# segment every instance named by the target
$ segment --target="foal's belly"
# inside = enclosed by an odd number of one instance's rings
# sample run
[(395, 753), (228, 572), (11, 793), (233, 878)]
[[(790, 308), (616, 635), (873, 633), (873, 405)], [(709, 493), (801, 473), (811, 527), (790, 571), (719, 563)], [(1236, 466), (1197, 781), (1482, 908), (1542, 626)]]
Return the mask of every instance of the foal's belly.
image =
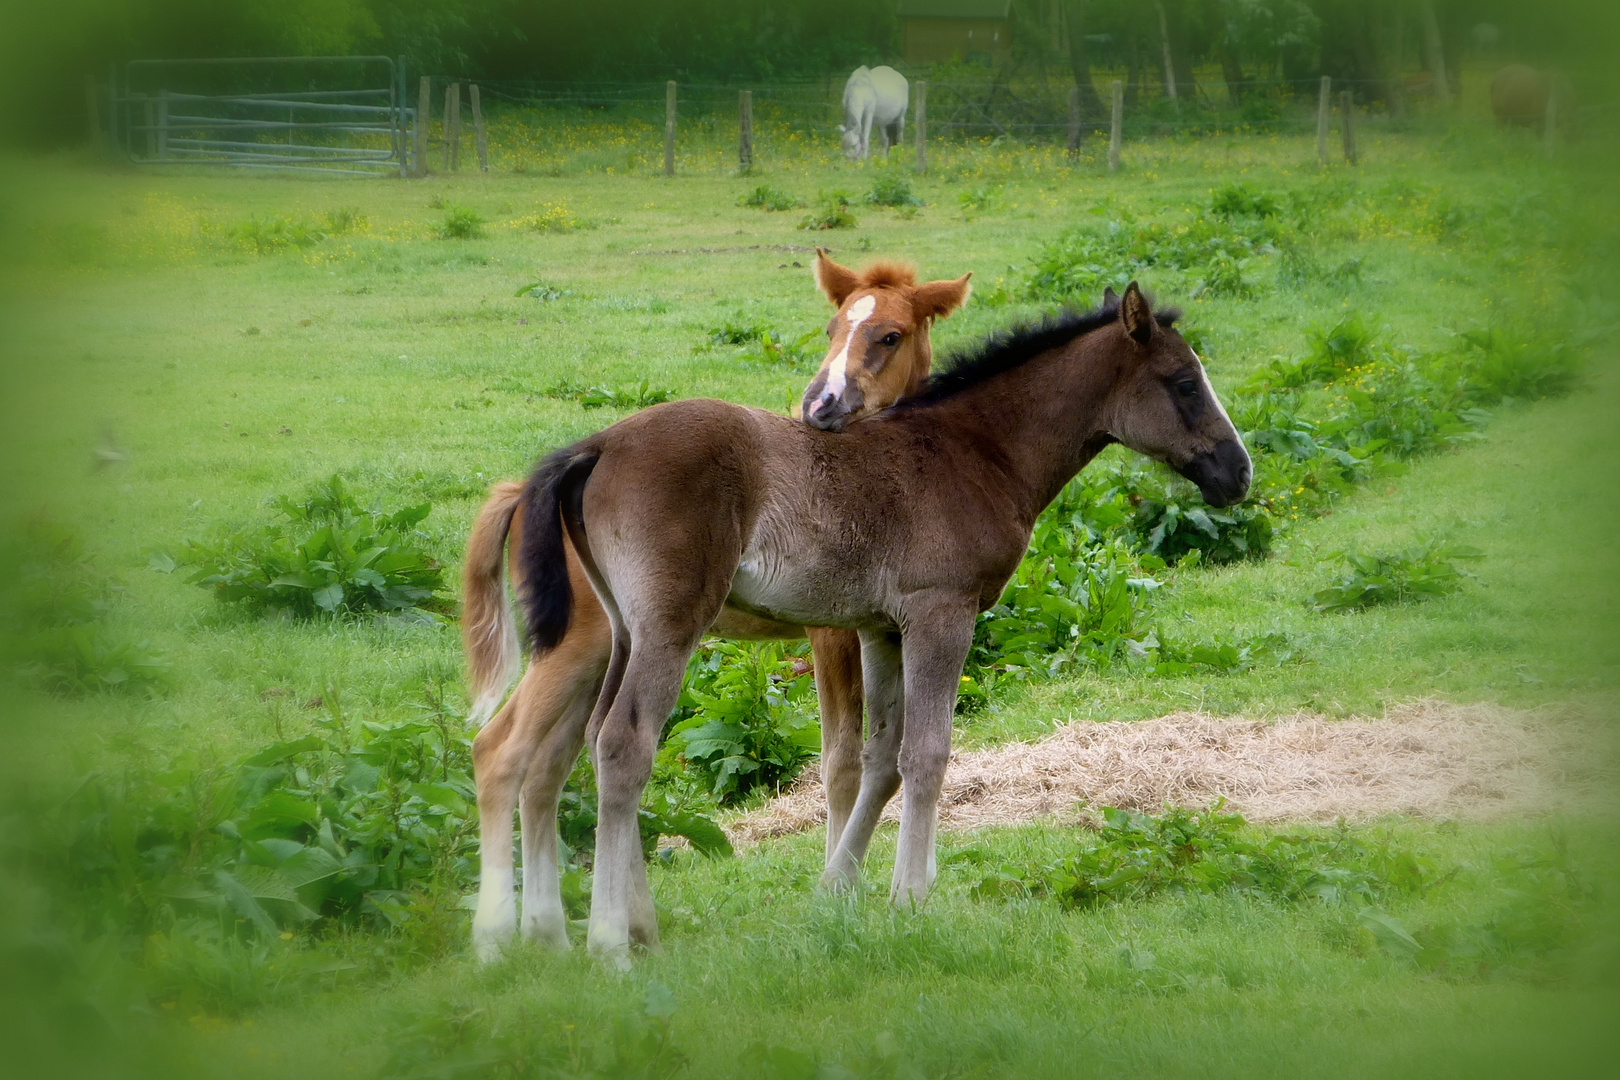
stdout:
[(710, 628), (711, 632), (727, 638), (745, 640), (793, 640), (805, 637), (805, 627), (801, 624), (780, 621), (727, 604), (721, 611)]
[[(869, 609), (858, 590), (852, 590), (849, 572), (821, 567), (800, 559), (792, 561), (773, 559), (769, 554), (750, 550), (739, 563), (721, 619), (727, 618), (726, 612), (736, 612), (736, 617), (774, 626), (870, 627), (885, 621)], [(751, 636), (779, 636), (756, 634)]]

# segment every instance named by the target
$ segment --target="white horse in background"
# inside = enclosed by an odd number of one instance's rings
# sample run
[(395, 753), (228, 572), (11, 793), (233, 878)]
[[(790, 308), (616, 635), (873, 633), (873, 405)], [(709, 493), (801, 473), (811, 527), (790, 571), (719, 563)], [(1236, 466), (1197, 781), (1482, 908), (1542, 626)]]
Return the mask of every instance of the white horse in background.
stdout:
[(909, 86), (905, 77), (891, 67), (881, 66), (872, 69), (862, 66), (853, 73), (846, 84), (843, 97), (844, 123), (839, 125), (844, 153), (850, 161), (865, 160), (869, 154), (870, 131), (875, 127), (879, 130), (885, 157), (891, 146), (900, 142), (903, 136), (909, 97)]

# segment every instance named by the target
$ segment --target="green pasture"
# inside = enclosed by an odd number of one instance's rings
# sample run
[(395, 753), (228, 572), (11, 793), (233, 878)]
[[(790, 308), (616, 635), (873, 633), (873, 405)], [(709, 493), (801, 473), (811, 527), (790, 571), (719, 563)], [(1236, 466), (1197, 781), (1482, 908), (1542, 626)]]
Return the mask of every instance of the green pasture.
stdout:
[[(1067, 227), (1126, 220), (1182, 227), (1233, 182), (1270, 194), (1337, 192), (1333, 207), (1297, 230), (1311, 265), (1352, 271), (1288, 275), (1286, 251), (1260, 252), (1245, 269), (1252, 295), (1222, 295), (1183, 271), (1142, 274), (1162, 302), (1179, 304), (1222, 396), (1354, 311), (1390, 343), (1441, 351), (1463, 331), (1506, 327), (1580, 351), (1584, 374), (1569, 395), (1497, 405), (1475, 435), (1361, 482), (1323, 517), (1286, 522), (1268, 559), (1163, 570), (1152, 617), (1188, 640), (1279, 634), (1285, 652), (1231, 673), (1165, 676), (1122, 665), (1002, 689), (959, 722), (958, 741), (980, 745), (1036, 736), (1067, 719), (1139, 719), (1168, 713), (1372, 715), (1420, 697), (1612, 712), (1615, 685), (1617, 407), (1614, 160), (1596, 140), (1549, 164), (1534, 139), (1459, 124), (1451, 130), (1364, 130), (1361, 166), (1318, 168), (1309, 138), (1240, 134), (1129, 143), (1123, 171), (1107, 174), (1093, 148), (1072, 166), (1059, 151), (1008, 144), (941, 144), (922, 178), (900, 160), (852, 168), (813, 147), (777, 154), (740, 178), (714, 132), (674, 180), (653, 175), (649, 148), (497, 126), (497, 146), (541, 145), (523, 165), (408, 182), (137, 172), (77, 157), (6, 160), (0, 188), (0, 523), (12, 551), (43, 535), (76, 537), (90, 572), (110, 583), (101, 622), (165, 664), (152, 691), (49, 694), (24, 670), (7, 679), (2, 832), (19, 863), (0, 886), (0, 1006), (25, 1075), (611, 1076), (1398, 1075), (1586, 1074), (1612, 1046), (1620, 927), (1604, 897), (1620, 887), (1609, 816), (1489, 825), (1390, 818), (1357, 833), (1423, 860), (1427, 885), (1383, 898), (1380, 911), (1238, 893), (1184, 893), (1067, 912), (1048, 897), (976, 897), (986, 864), (1048, 863), (1076, 845), (1074, 832), (1035, 826), (945, 837), (940, 889), (925, 911), (891, 911), (883, 898), (893, 834), (880, 831), (865, 895), (818, 896), (819, 834), (766, 843), (725, 861), (675, 851), (650, 876), (666, 920), (664, 951), (619, 978), (582, 957), (518, 952), (487, 970), (471, 963), (459, 894), (424, 895), (395, 931), (332, 927), (202, 944), (171, 928), (139, 938), (85, 916), (30, 859), (39, 829), (88, 777), (193, 775), (311, 732), (333, 714), (389, 723), (464, 703), (454, 616), (294, 620), (220, 605), (168, 561), (189, 540), (265, 519), (270, 497), (302, 494), (330, 475), (391, 509), (430, 501), (426, 544), (450, 569), (489, 483), (519, 475), (535, 457), (627, 414), (583, 407), (568, 387), (710, 396), (787, 412), (820, 357), (797, 365), (710, 340), (725, 323), (772, 326), (789, 342), (821, 327), (830, 312), (809, 278), (814, 244), (848, 263), (903, 257), (930, 278), (974, 272), (975, 300), (934, 330), (936, 356), (1052, 306), (1024, 291), (1037, 255)], [(1338, 572), (1337, 551), (1395, 549), (1430, 535), (1481, 551), (1455, 594), (1343, 615), (1315, 612), (1310, 598)], [(1488, 962), (1426, 966), (1380, 928), (1486, 928), (1503, 940), (1511, 909), (1542, 929)], [(798, 226), (843, 191), (855, 227), (817, 232)], [(876, 182), (906, 180), (917, 206), (866, 205)], [(739, 204), (760, 184), (805, 205), (776, 213)]]

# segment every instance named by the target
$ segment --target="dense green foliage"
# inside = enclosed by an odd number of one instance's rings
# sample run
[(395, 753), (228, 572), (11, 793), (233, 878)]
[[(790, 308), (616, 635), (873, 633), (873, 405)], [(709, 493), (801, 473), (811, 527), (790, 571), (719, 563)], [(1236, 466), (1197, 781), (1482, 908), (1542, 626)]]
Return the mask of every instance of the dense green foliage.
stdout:
[(709, 330), (707, 340), (694, 347), (694, 351), (706, 351), (714, 345), (738, 345), (746, 347), (739, 355), (741, 359), (767, 365), (783, 365), (795, 370), (805, 370), (820, 362), (822, 333), (814, 329), (792, 336), (766, 323), (745, 321), (740, 314), (737, 322), (729, 321)]
[(921, 201), (913, 193), (911, 183), (905, 174), (893, 169), (880, 174), (875, 178), (869, 191), (863, 201), (870, 205), (893, 207), (913, 207), (921, 205)]
[[(293, 960), (292, 978), (317, 976), (338, 962), (344, 928), (393, 932), (426, 947), (439, 948), (461, 896), (477, 887), (478, 825), (469, 733), (445, 701), (443, 686), (428, 685), (414, 718), (389, 722), (364, 719), (345, 709), (335, 688), (310, 705), (320, 709), (313, 734), (282, 740), (237, 761), (211, 766), (180, 764), (165, 771), (87, 776), (69, 798), (36, 824), (21, 855), (24, 866), (69, 900), (59, 914), (83, 933), (106, 935), (126, 947), (144, 946), (154, 966), (155, 993), (201, 994), (197, 1007), (236, 1009), (273, 996), (275, 979), (234, 986), (225, 975), (297, 936), (335, 950), (326, 960)], [(597, 802), (589, 765), (581, 763), (564, 792), (559, 816), (562, 856), (574, 904), (587, 904)], [(712, 819), (666, 791), (657, 791), (641, 811), (642, 841), (650, 858), (661, 836), (683, 837), (704, 854), (730, 855), (730, 843)]]
[(842, 190), (820, 191), (809, 212), (800, 221), (799, 228), (812, 231), (855, 228), (858, 224), (858, 220), (849, 208), (852, 198), (848, 193)]
[(721, 640), (708, 643), (693, 656), (676, 712), (667, 728), (660, 764), (667, 770), (678, 770), (713, 798), (725, 803), (738, 801), (757, 791), (776, 792), (793, 780), (807, 762), (819, 753), (821, 740), (811, 675), (780, 642), (739, 643)]
[(762, 184), (757, 186), (738, 198), (738, 205), (758, 208), (768, 211), (788, 211), (801, 205), (791, 193)]
[(476, 239), (483, 235), (484, 220), (474, 209), (456, 204), (445, 204), (443, 220), (439, 227), (439, 235), (445, 239)]
[(336, 474), (301, 501), (283, 495), (273, 502), (280, 519), (257, 527), (233, 530), (212, 541), (192, 540), (183, 545), (177, 562), (193, 567), (191, 581), (212, 591), (219, 600), (257, 610), (278, 609), (302, 617), (373, 611), (448, 610), (441, 565), (423, 547), (424, 536), (415, 528), (432, 510), (427, 502), (388, 514), (361, 506)]
[(1315, 607), (1321, 611), (1348, 611), (1379, 604), (1442, 596), (1457, 589), (1467, 573), (1456, 566), (1456, 561), (1478, 559), (1483, 554), (1475, 548), (1442, 542), (1431, 537), (1400, 551), (1374, 554), (1343, 552), (1339, 556), (1347, 568), (1331, 585), (1315, 594)]
[(572, 381), (559, 382), (540, 391), (540, 396), (557, 400), (572, 401), (587, 409), (605, 408), (633, 410), (672, 400), (675, 395), (671, 390), (653, 386), (647, 379), (639, 383), (616, 387), (596, 385), (588, 386)]

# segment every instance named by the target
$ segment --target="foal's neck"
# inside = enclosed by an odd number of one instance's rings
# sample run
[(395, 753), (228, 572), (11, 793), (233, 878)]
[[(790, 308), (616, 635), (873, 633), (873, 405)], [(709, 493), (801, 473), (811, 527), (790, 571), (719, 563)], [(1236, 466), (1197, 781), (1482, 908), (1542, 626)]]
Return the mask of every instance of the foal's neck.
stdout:
[(1000, 475), (1001, 486), (1029, 526), (1070, 480), (1113, 439), (1106, 429), (1104, 406), (1120, 370), (1110, 350), (1088, 340), (1108, 331), (1104, 329), (1085, 335), (964, 390), (935, 406), (938, 424), (957, 431), (966, 445)]

